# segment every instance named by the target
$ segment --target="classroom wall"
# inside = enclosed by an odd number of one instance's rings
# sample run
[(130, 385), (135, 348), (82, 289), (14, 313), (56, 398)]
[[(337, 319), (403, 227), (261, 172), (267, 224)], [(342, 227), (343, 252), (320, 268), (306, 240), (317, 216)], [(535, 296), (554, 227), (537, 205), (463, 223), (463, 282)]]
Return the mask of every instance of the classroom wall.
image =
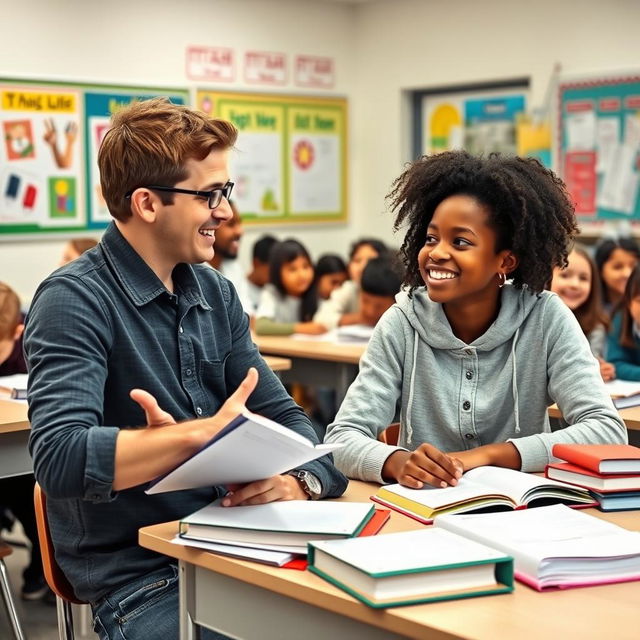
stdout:
[[(295, 234), (317, 255), (324, 251), (346, 251), (350, 241), (362, 234), (376, 235), (398, 245), (402, 237), (393, 235), (384, 197), (409, 157), (409, 123), (405, 91), (411, 89), (530, 76), (533, 105), (542, 101), (553, 64), (560, 61), (566, 74), (640, 68), (640, 49), (637, 45), (637, 26), (640, 22), (640, 3), (636, 0), (539, 0), (535, 2), (520, 0), (380, 0), (354, 4), (308, 0), (184, 0), (180, 4), (163, 0), (113, 0), (106, 4), (81, 0), (25, 0), (10, 4), (11, 26), (0, 39), (0, 75), (129, 83), (185, 86), (184, 55), (188, 44), (232, 46), (239, 55), (247, 48), (332, 56), (336, 64), (336, 88), (332, 93), (350, 98), (350, 221), (346, 224), (274, 228), (279, 237)], [(60, 241), (0, 243), (0, 279), (10, 280), (26, 299), (57, 262), (64, 243)], [(264, 229), (247, 231), (241, 252), (241, 260), (247, 264), (252, 242)], [(228, 88), (243, 88), (241, 79)]]
[[(189, 85), (185, 72), (185, 50), (190, 45), (225, 46), (234, 48), (238, 57), (249, 49), (285, 52), (292, 62), (294, 54), (329, 56), (335, 59), (336, 85), (331, 95), (349, 95), (354, 76), (354, 9), (350, 4), (281, 0), (113, 0), (104, 3), (93, 0), (24, 0), (20, 2), (0, 1), (0, 6), (6, 5), (3, 15), (11, 15), (10, 26), (4, 20), (0, 45), (0, 76), (42, 78), (182, 87)], [(26, 301), (32, 296), (36, 286), (58, 263), (65, 241), (0, 242), (0, 279), (9, 281)], [(346, 251), (350, 237), (356, 234), (354, 221), (348, 224), (279, 228), (275, 231), (279, 237), (294, 234), (302, 238), (315, 255), (324, 250)], [(241, 251), (241, 259), (248, 264), (252, 242), (264, 229), (247, 232)], [(216, 85), (220, 88), (237, 89), (246, 88), (237, 69), (238, 82)], [(251, 91), (270, 90), (253, 85)], [(285, 87), (284, 92), (294, 93), (293, 87)], [(295, 93), (306, 93), (296, 87)]]

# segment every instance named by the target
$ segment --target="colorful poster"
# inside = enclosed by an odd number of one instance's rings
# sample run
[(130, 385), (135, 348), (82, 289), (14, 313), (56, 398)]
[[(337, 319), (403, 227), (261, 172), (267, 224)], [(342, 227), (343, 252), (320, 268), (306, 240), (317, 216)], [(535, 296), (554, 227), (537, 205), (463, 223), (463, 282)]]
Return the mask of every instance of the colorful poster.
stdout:
[(230, 158), (230, 176), (236, 185), (233, 196), (245, 223), (292, 223), (343, 220), (346, 216), (346, 101), (342, 99), (258, 94), (245, 94), (198, 90), (196, 94), (196, 105), (206, 113), (231, 121), (239, 131), (238, 139)]
[(82, 148), (78, 136), (82, 113), (80, 94), (76, 89), (34, 84), (5, 83), (0, 81), (0, 129), (3, 139), (0, 149), (0, 232), (42, 230), (60, 228), (77, 228), (85, 223), (82, 174), (83, 161)]
[(525, 111), (525, 104), (524, 95), (515, 96), (475, 99), (465, 100), (465, 117), (464, 148), (471, 153), (476, 155), (485, 153), (496, 152), (512, 155), (516, 155), (516, 118)]
[(343, 169), (341, 158), (342, 121), (340, 112), (334, 109), (315, 107), (291, 107), (288, 112), (288, 124), (289, 138), (288, 147), (291, 166), (290, 193), (290, 202), (292, 215), (327, 214), (338, 214), (341, 208), (340, 176)]
[[(230, 158), (230, 175), (235, 184), (233, 197), (243, 215), (267, 216), (282, 215), (284, 211), (284, 153), (283, 148), (285, 111), (282, 105), (263, 104), (249, 100), (236, 99), (222, 100), (218, 102), (216, 115), (233, 123), (239, 131), (238, 139)], [(211, 103), (212, 97), (205, 92), (199, 92), (198, 97), (198, 105)]]
[(566, 80), (559, 84), (558, 135), (558, 158), (568, 189), (576, 203), (577, 213), (592, 220), (613, 219), (640, 220), (640, 75), (596, 78), (586, 78), (575, 81)]

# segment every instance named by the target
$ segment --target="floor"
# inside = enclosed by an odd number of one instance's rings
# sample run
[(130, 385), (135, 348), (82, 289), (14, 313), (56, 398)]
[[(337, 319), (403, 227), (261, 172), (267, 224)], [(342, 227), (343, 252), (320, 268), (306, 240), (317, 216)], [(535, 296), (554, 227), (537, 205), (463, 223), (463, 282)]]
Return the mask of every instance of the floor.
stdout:
[[(22, 583), (22, 570), (27, 565), (28, 552), (25, 546), (13, 546), (14, 552), (5, 559), (11, 584), (14, 594), (14, 599), (23, 630), (27, 640), (58, 640), (56, 609), (55, 605), (43, 601), (29, 602), (20, 599), (20, 590)], [(11, 640), (13, 636), (4, 606), (0, 602), (0, 640)], [(77, 640), (97, 640), (97, 636), (90, 630), (90, 620), (87, 635), (82, 635), (79, 626), (81, 616), (79, 610), (74, 610), (74, 617)], [(4, 534), (4, 539), (10, 543), (14, 541), (24, 545), (26, 540), (19, 526), (15, 525), (13, 531), (9, 534)]]

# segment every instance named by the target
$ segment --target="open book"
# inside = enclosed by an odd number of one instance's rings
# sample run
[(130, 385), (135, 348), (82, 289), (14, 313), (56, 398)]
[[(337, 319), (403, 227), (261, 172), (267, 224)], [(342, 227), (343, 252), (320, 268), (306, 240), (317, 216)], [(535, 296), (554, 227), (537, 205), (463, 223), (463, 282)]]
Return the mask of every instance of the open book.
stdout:
[(606, 389), (611, 396), (615, 407), (619, 409), (629, 407), (640, 405), (640, 382), (634, 381), (620, 380), (616, 379), (605, 384)]
[(206, 486), (247, 483), (280, 474), (323, 456), (342, 446), (341, 444), (315, 444), (296, 432), (268, 419), (246, 411), (234, 419), (217, 434), (197, 453), (183, 462), (173, 470), (152, 482), (145, 493), (151, 494)]
[(28, 374), (16, 374), (9, 376), (0, 376), (0, 397), (5, 397), (18, 400), (26, 400), (27, 396), (27, 392)]
[(412, 531), (365, 538), (331, 541), (314, 541), (309, 543), (309, 569), (371, 607), (379, 608), (508, 592), (513, 591), (513, 562), (511, 557), (497, 550), (443, 530), (430, 528), (426, 530)]
[(372, 498), (375, 501), (406, 514), (424, 523), (429, 523), (438, 515), (449, 513), (461, 513), (483, 509), (500, 510), (520, 509), (529, 506), (539, 506), (555, 502), (564, 502), (576, 505), (592, 506), (596, 505), (588, 490), (514, 470), (499, 467), (485, 466), (470, 470), (463, 475), (457, 486), (444, 488), (426, 486), (422, 489), (411, 489), (398, 484), (382, 486)]
[(491, 546), (513, 556), (515, 563), (515, 577), (538, 590), (553, 588), (566, 588), (635, 580), (640, 580), (640, 532), (629, 531), (618, 526), (589, 515), (572, 510), (563, 505), (552, 505), (536, 509), (504, 513), (449, 515), (440, 516), (435, 519), (436, 526)]

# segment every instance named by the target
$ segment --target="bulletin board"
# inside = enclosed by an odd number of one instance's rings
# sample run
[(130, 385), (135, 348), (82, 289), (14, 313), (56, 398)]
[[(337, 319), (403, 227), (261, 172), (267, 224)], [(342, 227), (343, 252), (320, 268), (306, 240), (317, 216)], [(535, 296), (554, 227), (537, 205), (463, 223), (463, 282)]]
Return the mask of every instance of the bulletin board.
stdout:
[[(474, 155), (496, 152), (513, 155), (520, 151), (518, 136), (521, 120), (527, 111), (528, 78), (518, 78), (510, 80), (425, 89), (413, 92), (414, 127), (413, 142), (413, 157), (458, 149), (463, 149)], [(527, 147), (528, 154), (535, 150)]]
[(233, 198), (242, 214), (243, 223), (308, 223), (345, 221), (347, 216), (347, 99), (246, 93), (233, 93), (204, 90), (196, 90), (196, 107), (209, 114), (232, 122), (239, 131), (238, 140), (230, 158), (230, 175), (235, 184)]
[(109, 126), (109, 118), (118, 109), (132, 101), (164, 96), (179, 104), (188, 104), (188, 90), (177, 89), (68, 83), (0, 78), (0, 232), (0, 240), (17, 239), (97, 231), (105, 228), (111, 219), (100, 192), (97, 158), (98, 147)]
[(638, 189), (640, 173), (640, 73), (560, 80), (558, 86), (557, 129), (557, 166), (576, 205), (576, 213), (581, 221), (624, 219), (634, 222), (640, 221), (640, 199)]

